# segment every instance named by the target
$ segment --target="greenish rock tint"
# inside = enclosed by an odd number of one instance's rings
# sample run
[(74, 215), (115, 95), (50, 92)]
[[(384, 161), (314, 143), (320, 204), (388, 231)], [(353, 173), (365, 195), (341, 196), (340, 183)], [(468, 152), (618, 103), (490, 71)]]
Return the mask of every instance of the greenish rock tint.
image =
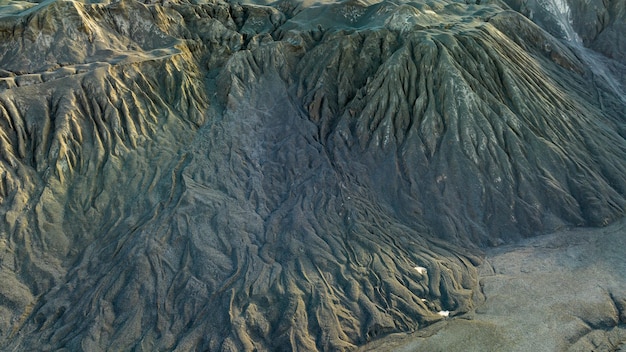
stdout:
[[(599, 38), (624, 24), (619, 14), (610, 13), (597, 34), (579, 32), (578, 9), (572, 8), (572, 26), (593, 53), (537, 26), (516, 4), (439, 1), (413, 3), (348, 1), (322, 2), (231, 3), (220, 1), (147, 3), (125, 0), (111, 3), (52, 1), (35, 4), (11, 1), (0, 7), (0, 344), (2, 350), (175, 350), (180, 351), (351, 350), (390, 333), (420, 331), (434, 323), (471, 312), (485, 301), (477, 279), (484, 249), (572, 226), (605, 226), (623, 217), (626, 210), (626, 129), (621, 46), (604, 50)], [(603, 60), (601, 73), (590, 63)]]

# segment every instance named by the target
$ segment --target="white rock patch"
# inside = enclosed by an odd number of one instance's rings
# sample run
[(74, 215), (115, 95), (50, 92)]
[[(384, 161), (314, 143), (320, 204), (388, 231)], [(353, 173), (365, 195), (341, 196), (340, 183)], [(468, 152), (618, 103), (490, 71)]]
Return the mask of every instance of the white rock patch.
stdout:
[(422, 275), (426, 275), (427, 273), (427, 269), (425, 267), (418, 266), (414, 267), (414, 268), (418, 273)]

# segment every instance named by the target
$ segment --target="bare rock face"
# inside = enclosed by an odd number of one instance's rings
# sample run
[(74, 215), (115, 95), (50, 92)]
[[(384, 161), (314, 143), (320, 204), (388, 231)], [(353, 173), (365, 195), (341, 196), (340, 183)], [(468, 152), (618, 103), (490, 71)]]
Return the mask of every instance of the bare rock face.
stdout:
[(389, 333), (419, 330), (435, 322), (473, 310), (483, 299), (477, 278), (482, 249), (569, 226), (604, 226), (624, 216), (626, 208), (626, 132), (624, 91), (610, 78), (624, 66), (606, 57), (612, 68), (600, 76), (576, 50), (503, 4), (357, 2), (240, 4), (211, 1), (204, 3), (142, 3), (126, 0), (114, 3), (45, 2), (22, 10), (8, 5), (0, 19), (0, 317), (0, 349), (75, 350), (350, 350)]

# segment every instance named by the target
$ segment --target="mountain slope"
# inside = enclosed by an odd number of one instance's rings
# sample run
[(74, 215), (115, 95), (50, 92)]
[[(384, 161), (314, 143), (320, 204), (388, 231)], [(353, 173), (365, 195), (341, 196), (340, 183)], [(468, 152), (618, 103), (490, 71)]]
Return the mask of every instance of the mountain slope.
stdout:
[(510, 242), (568, 226), (604, 226), (624, 216), (626, 208), (626, 135), (623, 97), (572, 49), (518, 13), (493, 4), (473, 5), (449, 2), (399, 4), (350, 1), (315, 5), (282, 2), (270, 6), (219, 2), (143, 4), (131, 0), (104, 5), (60, 1), (40, 4), (22, 13), (1, 17), (3, 53), (0, 99), (1, 251), (0, 346), (11, 349), (70, 350), (349, 350), (388, 333), (417, 330), (439, 320), (470, 311), (483, 300), (477, 279), (482, 247)]

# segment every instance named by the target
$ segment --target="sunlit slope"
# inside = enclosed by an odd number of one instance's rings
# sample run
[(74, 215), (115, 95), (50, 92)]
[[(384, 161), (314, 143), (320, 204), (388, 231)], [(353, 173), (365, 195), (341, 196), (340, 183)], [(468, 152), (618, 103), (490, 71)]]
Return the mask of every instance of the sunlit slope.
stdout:
[[(482, 300), (477, 278), (478, 247), (510, 242), (565, 226), (603, 226), (625, 215), (626, 157), (624, 107), (614, 90), (592, 79), (591, 71), (568, 47), (519, 14), (493, 5), (468, 5), (457, 3), (406, 4), (346, 2), (312, 6), (285, 2), (272, 6), (224, 4), (143, 4), (127, 0), (113, 5), (54, 2), (3, 19), (2, 44), (17, 56), (3, 56), (1, 103), (1, 273), (10, 284), (0, 285), (0, 346), (19, 349), (120, 350), (348, 350), (387, 333), (417, 330), (446, 316), (467, 312)], [(56, 46), (37, 43), (47, 35)]]
[[(144, 37), (127, 37), (125, 33), (84, 25), (90, 17), (81, 12), (94, 9), (75, 2), (57, 2), (17, 18), (3, 18), (2, 90), (0, 94), (0, 177), (2, 265), (2, 317), (0, 332), (4, 338), (17, 332), (16, 328), (27, 317), (38, 297), (59, 283), (76, 258), (96, 239), (104, 244), (109, 237), (139, 226), (167, 196), (171, 183), (167, 180), (182, 162), (179, 149), (205, 119), (204, 112), (207, 105), (206, 91), (196, 62), (186, 43), (160, 33), (150, 33), (154, 37), (162, 38), (160, 52), (149, 46), (143, 51)], [(100, 45), (110, 44), (108, 54), (89, 52), (91, 30), (109, 35)], [(117, 3), (112, 8), (94, 7), (111, 13), (124, 7)], [(122, 51), (118, 46), (121, 40), (136, 48)], [(138, 12), (149, 11), (144, 5), (129, 3)], [(60, 37), (43, 45), (36, 41), (45, 37)]]

